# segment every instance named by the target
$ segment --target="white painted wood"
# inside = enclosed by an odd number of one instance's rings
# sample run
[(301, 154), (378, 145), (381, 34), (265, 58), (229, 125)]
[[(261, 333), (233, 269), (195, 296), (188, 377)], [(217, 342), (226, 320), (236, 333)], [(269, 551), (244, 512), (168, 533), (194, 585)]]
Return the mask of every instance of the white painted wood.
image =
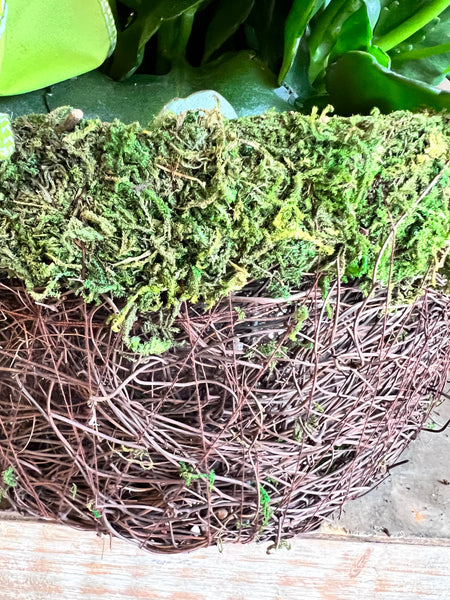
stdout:
[(222, 554), (213, 548), (188, 555), (162, 556), (149, 555), (132, 546), (115, 540), (110, 548), (109, 539), (51, 524), (14, 521), (0, 521), (0, 543), (1, 553), (0, 582), (1, 598), (15, 600), (78, 600), (83, 599), (124, 600), (145, 598), (151, 600), (385, 600), (446, 600), (450, 598), (450, 546), (443, 541), (438, 545), (397, 542), (356, 541), (342, 536), (304, 538), (293, 543), (291, 550), (280, 550), (270, 555), (265, 554), (267, 545), (226, 546)]

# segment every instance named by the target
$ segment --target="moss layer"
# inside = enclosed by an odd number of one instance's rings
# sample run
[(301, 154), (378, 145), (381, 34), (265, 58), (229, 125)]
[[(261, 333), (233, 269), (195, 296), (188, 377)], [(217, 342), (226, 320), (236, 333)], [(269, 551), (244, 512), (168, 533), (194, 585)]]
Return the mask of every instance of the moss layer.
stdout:
[[(57, 133), (66, 108), (47, 115), (34, 115), (17, 119), (14, 124), (17, 152), (10, 161), (0, 163), (0, 273), (22, 279), (37, 298), (57, 295), (68, 289), (81, 293), (88, 301), (97, 301), (104, 292), (128, 302), (115, 326), (139, 311), (146, 312), (177, 305), (181, 300), (213, 302), (232, 290), (240, 289), (249, 279), (273, 275), (273, 293), (287, 293), (306, 271), (319, 270), (332, 277), (339, 271), (340, 275), (393, 283), (408, 282), (443, 264), (450, 237), (450, 116), (402, 113), (345, 118), (314, 114), (308, 117), (297, 113), (273, 114), (224, 122), (217, 113), (188, 113), (185, 117), (164, 116), (145, 129), (136, 124), (128, 126), (118, 122), (83, 121), (72, 133)], [(433, 187), (422, 197), (424, 192), (436, 176)], [(378, 254), (387, 240), (381, 260)]]

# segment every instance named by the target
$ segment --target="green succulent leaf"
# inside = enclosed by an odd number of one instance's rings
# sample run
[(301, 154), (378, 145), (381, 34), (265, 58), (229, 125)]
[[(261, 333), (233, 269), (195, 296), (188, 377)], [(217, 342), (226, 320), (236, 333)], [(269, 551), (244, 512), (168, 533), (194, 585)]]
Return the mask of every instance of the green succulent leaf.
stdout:
[(197, 9), (193, 8), (184, 12), (184, 13), (175, 19), (165, 20), (160, 27), (157, 33), (157, 38), (158, 52), (156, 58), (156, 66), (157, 74), (167, 73), (174, 65), (184, 65), (186, 61), (186, 48), (191, 35), (195, 16)]
[(387, 52), (400, 44), (419, 31), (437, 17), (450, 6), (449, 0), (381, 0), (380, 4), (381, 6), (380, 16), (374, 31), (374, 43)]
[(154, 0), (150, 2), (143, 0), (126, 0), (125, 4), (137, 12), (132, 21), (123, 31), (118, 32), (117, 45), (107, 70), (108, 74), (115, 79), (122, 80), (132, 75), (140, 65), (143, 59), (145, 47), (147, 43), (159, 29), (164, 22), (179, 17), (185, 13), (196, 9), (202, 4), (204, 0), (172, 0), (168, 2), (164, 0)]
[(375, 45), (371, 45), (366, 51), (373, 56), (381, 66), (388, 68), (392, 67), (391, 66), (391, 57), (385, 52)]
[(309, 60), (310, 62), (309, 50), (306, 38), (304, 36), (301, 41), (293, 63), (286, 76), (283, 83), (293, 94), (296, 99), (297, 104), (305, 102), (311, 97), (317, 95), (317, 90), (314, 89), (309, 80)]
[(292, 0), (257, 0), (254, 5), (252, 10), (244, 25), (243, 29), (248, 47), (253, 49), (257, 55), (274, 73), (278, 73), (283, 60), (284, 47), (285, 43), (285, 25), (292, 6)]
[[(306, 108), (313, 104), (326, 105), (329, 99), (325, 84), (325, 76), (328, 65), (338, 61), (339, 70), (342, 74), (346, 65), (353, 61), (366, 63), (374, 79), (383, 80), (389, 75), (382, 69), (395, 71), (409, 79), (410, 84), (421, 82), (437, 85), (445, 78), (450, 69), (450, 0), (333, 0), (321, 2), (313, 17), (312, 12), (318, 5), (311, 1), (295, 2), (286, 23), (284, 63), (279, 76), (280, 80), (293, 89), (298, 98), (295, 104)], [(413, 86), (414, 91), (409, 99), (401, 91), (408, 87), (405, 81), (396, 78), (393, 72), (389, 85), (399, 88), (396, 100), (391, 100), (385, 90), (373, 90), (371, 85), (367, 91), (376, 95), (377, 105), (395, 105), (397, 109), (416, 105), (420, 96), (419, 106), (427, 106), (426, 97), (430, 99), (433, 109), (442, 104), (443, 98), (431, 88), (419, 88), (421, 93)], [(354, 51), (365, 52), (365, 59), (355, 58), (340, 60), (342, 56)], [(356, 75), (351, 73), (345, 73), (346, 78), (356, 80)], [(404, 98), (407, 105), (400, 105), (399, 98)], [(332, 67), (331, 74), (338, 68)], [(374, 60), (368, 59), (369, 54)]]
[(362, 2), (360, 8), (353, 13), (344, 21), (337, 37), (336, 42), (330, 54), (329, 60), (331, 61), (336, 57), (349, 51), (361, 49), (367, 50), (370, 46), (372, 35), (372, 30), (369, 19), (366, 5)]
[(325, 0), (295, 0), (287, 18), (285, 26), (285, 40), (283, 61), (279, 75), (279, 82), (282, 83), (285, 79), (294, 62), (300, 43), (301, 39), (305, 32), (309, 21), (325, 2)]
[(433, 85), (439, 85), (443, 80), (450, 69), (450, 6), (438, 16), (413, 35), (390, 51), (392, 59), (392, 69), (407, 77), (424, 81)]
[(327, 70), (326, 85), (328, 94), (327, 99), (341, 115), (362, 114), (368, 114), (374, 107), (378, 107), (382, 113), (387, 113), (397, 110), (419, 111), (428, 108), (432, 108), (438, 111), (446, 109), (450, 111), (450, 93), (438, 89), (427, 84), (410, 80), (383, 67), (368, 53), (355, 51), (347, 53), (339, 57)]
[(372, 33), (366, 5), (363, 0), (332, 0), (327, 6), (319, 11), (311, 24), (311, 34), (309, 38), (310, 59), (309, 78), (312, 84), (323, 75), (330, 60), (339, 55), (351, 50), (365, 50), (370, 46)]
[(15, 0), (6, 2), (2, 0), (0, 6), (0, 95), (5, 96), (31, 92), (99, 67), (111, 53), (116, 41), (116, 28), (107, 0), (94, 1), (90, 0), (47, 0), (43, 1)]
[[(274, 92), (277, 86), (276, 76), (267, 69), (264, 64), (255, 57), (254, 53), (244, 51), (240, 53), (226, 55), (203, 67), (195, 68), (188, 66), (173, 69), (165, 76), (137, 75), (123, 82), (113, 81), (104, 74), (96, 71), (54, 86), (46, 98), (50, 110), (63, 105), (77, 106), (82, 109), (87, 117), (99, 117), (109, 122), (117, 118), (126, 123), (137, 121), (146, 124), (161, 111), (163, 107), (175, 97), (184, 98), (199, 90), (212, 89), (224, 96), (231, 104), (239, 116), (259, 114), (272, 108), (281, 111), (291, 109), (290, 105)], [(7, 113), (8, 107), (5, 98), (1, 109)], [(15, 114), (24, 114), (16, 109)]]
[(239, 27), (248, 17), (253, 7), (255, 0), (220, 0), (215, 13), (207, 30), (203, 58), (203, 62), (208, 61), (211, 57), (224, 43), (230, 36), (234, 34)]

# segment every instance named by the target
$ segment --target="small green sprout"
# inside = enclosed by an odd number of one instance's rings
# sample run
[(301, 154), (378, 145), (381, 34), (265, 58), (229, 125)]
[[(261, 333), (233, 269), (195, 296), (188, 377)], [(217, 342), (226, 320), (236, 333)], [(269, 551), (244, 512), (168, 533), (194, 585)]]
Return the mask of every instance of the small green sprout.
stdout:
[(5, 497), (7, 497), (9, 489), (17, 486), (17, 477), (12, 466), (10, 466), (2, 472), (2, 479), (5, 486), (0, 486), (0, 500)]
[(9, 466), (7, 469), (2, 472), (2, 479), (6, 486), (11, 487), (16, 487), (17, 485), (17, 477), (12, 466)]
[(295, 320), (295, 324), (293, 329), (289, 335), (289, 339), (294, 343), (303, 326), (304, 321), (309, 317), (309, 312), (306, 306), (301, 306), (296, 312), (294, 316)]
[(238, 320), (240, 321), (245, 319), (246, 317), (246, 313), (238, 306), (237, 305), (234, 309), (238, 316)]
[(180, 475), (185, 481), (188, 488), (194, 480), (205, 479), (209, 481), (209, 490), (212, 491), (215, 479), (215, 474), (213, 470), (208, 473), (194, 473), (194, 469), (192, 465), (189, 465), (183, 462), (180, 462)]
[(261, 529), (265, 528), (268, 524), (273, 514), (273, 510), (270, 507), (270, 496), (261, 484), (259, 486), (261, 511), (263, 516), (263, 523), (262, 521)]
[(101, 517), (101, 515), (99, 511), (95, 508), (94, 507), (94, 501), (92, 500), (86, 505), (87, 509), (91, 512), (96, 519), (100, 519)]

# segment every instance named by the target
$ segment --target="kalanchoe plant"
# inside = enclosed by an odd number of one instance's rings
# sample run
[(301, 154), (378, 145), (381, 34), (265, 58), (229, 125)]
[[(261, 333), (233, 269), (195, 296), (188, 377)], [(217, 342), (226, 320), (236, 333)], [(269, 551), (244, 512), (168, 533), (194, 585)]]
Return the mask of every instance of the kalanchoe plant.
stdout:
[[(333, 104), (341, 113), (366, 112), (375, 106), (386, 112), (398, 109), (433, 108), (439, 110), (450, 107), (450, 95), (435, 88), (450, 73), (450, 0), (262, 0), (178, 0), (168, 3), (162, 0), (116, 0), (114, 7), (119, 29), (117, 49), (105, 67), (107, 73), (118, 80), (126, 78), (140, 67), (141, 71), (176, 79), (192, 79), (193, 92), (199, 75), (214, 89), (218, 66), (235, 61), (237, 52), (247, 53), (242, 67), (249, 72), (267, 67), (273, 74), (273, 88), (277, 77), (278, 84), (288, 87), (296, 108), (307, 109), (315, 104)], [(251, 58), (247, 50), (252, 50), (257, 54)], [(237, 76), (237, 84), (240, 88), (243, 82)], [(258, 84), (252, 81), (257, 96)]]
[[(135, 120), (146, 122), (163, 108), (174, 96), (184, 97), (199, 90), (212, 89), (223, 95), (234, 107), (238, 116), (261, 113), (273, 107), (279, 110), (294, 108), (308, 113), (314, 105), (333, 105), (339, 114), (367, 113), (375, 107), (386, 113), (395, 110), (450, 109), (450, 94), (436, 87), (450, 74), (450, 0), (170, 0), (109, 0), (117, 32), (117, 43), (114, 51), (98, 70), (40, 92), (43, 106), (33, 104), (32, 110), (39, 112), (68, 104), (82, 106), (88, 116), (100, 116), (109, 120), (117, 116), (127, 122)], [(8, 98), (0, 101), (0, 110), (17, 114), (31, 110), (28, 102), (26, 111), (18, 107), (17, 102)], [(30, 60), (39, 72), (38, 50), (34, 49)], [(49, 44), (68, 36), (53, 35), (48, 31)], [(51, 58), (42, 67), (48, 73), (52, 72)], [(55, 68), (54, 84), (61, 80), (60, 71)], [(83, 71), (83, 66), (71, 65), (74, 73)], [(65, 3), (72, 5), (74, 0), (60, 0), (60, 11)], [(83, 0), (88, 5), (97, 6), (98, 0)], [(42, 52), (46, 42), (41, 40), (38, 49)]]

